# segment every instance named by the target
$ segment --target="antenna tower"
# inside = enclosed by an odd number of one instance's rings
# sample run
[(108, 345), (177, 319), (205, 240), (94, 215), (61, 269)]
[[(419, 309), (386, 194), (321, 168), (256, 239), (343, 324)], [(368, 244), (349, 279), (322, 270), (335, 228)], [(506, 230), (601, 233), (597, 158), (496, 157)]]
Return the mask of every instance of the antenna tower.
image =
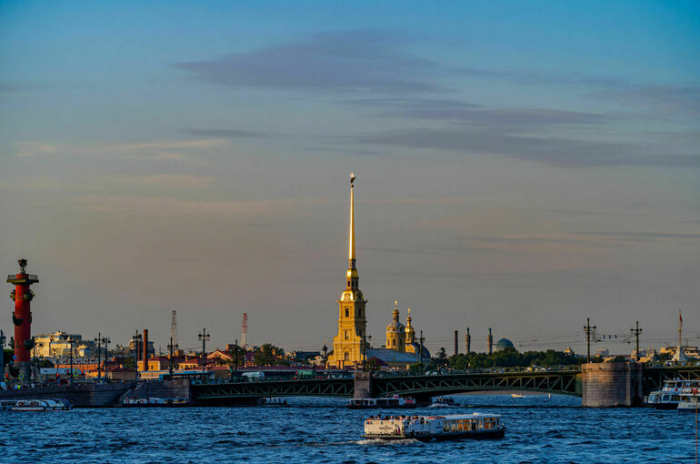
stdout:
[(242, 348), (247, 349), (248, 347), (247, 339), (248, 333), (248, 322), (247, 313), (244, 313), (243, 316), (242, 324), (241, 345)]
[(172, 313), (171, 326), (171, 345), (173, 345), (173, 349), (178, 349), (178, 340), (177, 317), (177, 311), (173, 309)]

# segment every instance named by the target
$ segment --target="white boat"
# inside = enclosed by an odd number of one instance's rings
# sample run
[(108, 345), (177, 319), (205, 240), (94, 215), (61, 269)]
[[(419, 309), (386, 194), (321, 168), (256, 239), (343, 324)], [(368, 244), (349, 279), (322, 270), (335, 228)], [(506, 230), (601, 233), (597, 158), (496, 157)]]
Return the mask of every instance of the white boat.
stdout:
[(123, 400), (122, 405), (126, 407), (178, 407), (187, 406), (190, 402), (185, 398), (167, 398), (150, 397), (146, 398), (127, 398)]
[(700, 380), (695, 380), (690, 382), (692, 383), (686, 388), (684, 388), (680, 395), (680, 399), (678, 405), (678, 412), (694, 412), (698, 411), (698, 409), (700, 398)]
[(460, 405), (451, 397), (447, 396), (443, 397), (444, 396), (434, 397), (430, 406), (430, 408), (449, 407), (455, 407)]
[(694, 380), (673, 379), (664, 381), (664, 384), (661, 390), (652, 392), (645, 400), (645, 405), (652, 406), (657, 409), (677, 409), (680, 401), (681, 393), (686, 392), (690, 392), (692, 388), (696, 388), (700, 385), (700, 381)]
[(526, 398), (526, 396), (522, 394), (514, 393), (510, 395), (512, 396), (510, 397), (515, 398)]
[(414, 439), (422, 441), (470, 438), (476, 439), (497, 438), (503, 438), (506, 429), (500, 422), (500, 415), (474, 413), (466, 415), (425, 416), (371, 417), (365, 421), (363, 438), (389, 440)]
[(282, 398), (276, 397), (266, 397), (261, 399), (262, 400), (258, 403), (261, 405), (270, 406), (288, 406), (288, 404), (286, 400)]
[(410, 397), (401, 397), (398, 395), (392, 395), (392, 396), (380, 398), (364, 398), (352, 399), (348, 401), (347, 407), (351, 409), (389, 408), (397, 408), (401, 409), (416, 408), (416, 401)]
[(13, 411), (35, 412), (46, 411), (55, 411), (68, 410), (72, 409), (71, 403), (66, 400), (52, 399), (45, 399), (41, 400), (18, 400), (15, 405), (9, 408)]

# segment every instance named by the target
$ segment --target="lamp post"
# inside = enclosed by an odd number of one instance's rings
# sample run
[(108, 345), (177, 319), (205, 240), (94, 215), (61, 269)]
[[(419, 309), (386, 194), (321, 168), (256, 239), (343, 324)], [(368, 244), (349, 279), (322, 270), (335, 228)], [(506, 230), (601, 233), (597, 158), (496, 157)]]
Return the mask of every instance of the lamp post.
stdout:
[(173, 339), (172, 334), (170, 338), (170, 343), (168, 346), (170, 356), (169, 357), (169, 370), (170, 380), (172, 380), (174, 368), (174, 361), (173, 357), (174, 355), (174, 351), (178, 346), (174, 344), (173, 343)]
[(73, 377), (73, 347), (74, 341), (72, 337), (69, 337), (68, 342), (69, 340), (70, 348), (70, 370), (69, 385), (72, 385)]
[(198, 334), (198, 337), (201, 342), (202, 340), (202, 371), (206, 373), (206, 364), (205, 360), (206, 352), (206, 341), (210, 341), (210, 333), (206, 332), (206, 328), (203, 328), (202, 332)]
[(587, 363), (590, 363), (590, 352), (591, 334), (595, 334), (595, 332), (597, 328), (596, 326), (590, 326), (590, 318), (587, 318), (587, 323), (585, 327), (584, 325), (584, 332), (586, 333), (587, 341)]
[(639, 323), (640, 322), (636, 321), (636, 329), (630, 329), (630, 334), (635, 335), (636, 341), (636, 362), (639, 362), (640, 358), (639, 349), (639, 336), (642, 332), (642, 329), (639, 328)]

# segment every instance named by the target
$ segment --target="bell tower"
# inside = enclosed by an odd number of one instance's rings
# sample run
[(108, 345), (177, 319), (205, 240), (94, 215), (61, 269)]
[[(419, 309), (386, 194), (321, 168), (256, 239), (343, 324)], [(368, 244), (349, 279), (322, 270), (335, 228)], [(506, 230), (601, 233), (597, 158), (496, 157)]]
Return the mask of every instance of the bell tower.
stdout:
[(328, 365), (340, 368), (353, 367), (361, 364), (363, 360), (364, 347), (366, 331), (366, 316), (365, 307), (367, 302), (359, 288), (359, 276), (356, 266), (354, 218), (354, 187), (355, 175), (351, 172), (350, 181), (350, 222), (349, 245), (349, 267), (346, 273), (346, 287), (338, 301), (339, 309), (338, 333), (333, 342), (333, 353), (328, 360)]

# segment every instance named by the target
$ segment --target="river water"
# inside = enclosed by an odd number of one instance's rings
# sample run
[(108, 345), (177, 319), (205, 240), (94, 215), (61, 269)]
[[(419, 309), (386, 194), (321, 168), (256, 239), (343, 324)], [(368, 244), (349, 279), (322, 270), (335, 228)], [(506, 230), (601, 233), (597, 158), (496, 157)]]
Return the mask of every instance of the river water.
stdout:
[(363, 420), (377, 410), (346, 410), (343, 400), (323, 398), (289, 398), (290, 407), (197, 407), (178, 409), (81, 409), (63, 412), (32, 413), (0, 412), (0, 463), (110, 462), (115, 463), (175, 462), (210, 463), (228, 462), (275, 463), (413, 463), (480, 462), (519, 463), (529, 462), (584, 463), (674, 463), (695, 462), (695, 415), (641, 408), (629, 409), (582, 409), (580, 399), (561, 396), (533, 396), (514, 398), (507, 396), (466, 395), (454, 397), (462, 407), (439, 408), (419, 408), (410, 414), (499, 413), (507, 430), (505, 439), (480, 441), (468, 440), (423, 443), (411, 440), (387, 443), (362, 439)]

